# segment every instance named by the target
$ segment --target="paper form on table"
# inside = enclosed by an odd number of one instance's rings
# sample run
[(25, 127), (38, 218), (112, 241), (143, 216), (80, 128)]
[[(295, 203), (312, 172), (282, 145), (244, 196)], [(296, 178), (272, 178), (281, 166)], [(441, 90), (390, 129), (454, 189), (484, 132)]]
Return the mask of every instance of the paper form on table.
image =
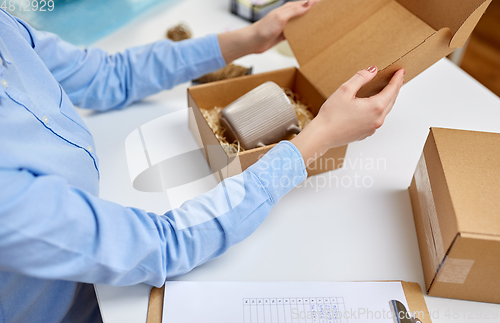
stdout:
[(165, 286), (163, 317), (163, 323), (196, 322), (212, 323), (229, 322), (258, 323), (270, 322), (275, 323), (303, 322), (308, 323), (367, 322), (394, 323), (393, 316), (389, 301), (398, 300), (408, 308), (406, 297), (401, 282), (182, 282), (168, 281)]

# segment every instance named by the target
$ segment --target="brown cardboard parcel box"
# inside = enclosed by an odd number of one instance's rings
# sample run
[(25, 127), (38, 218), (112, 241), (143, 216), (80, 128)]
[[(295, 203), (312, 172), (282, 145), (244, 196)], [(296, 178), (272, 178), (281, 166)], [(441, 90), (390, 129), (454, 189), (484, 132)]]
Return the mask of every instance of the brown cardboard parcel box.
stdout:
[(409, 189), (413, 211), (427, 291), (429, 295), (486, 302), (500, 303), (500, 134), (436, 128), (432, 127)]
[[(342, 84), (358, 71), (372, 65), (377, 65), (380, 71), (376, 78), (357, 94), (361, 97), (370, 96), (382, 89), (397, 70), (403, 67), (406, 71), (406, 80), (408, 81), (457, 48), (462, 47), (489, 4), (490, 0), (321, 0), (305, 15), (288, 22), (284, 32), (300, 65), (300, 69), (291, 68), (196, 86), (188, 88), (188, 104), (193, 109), (190, 115), (190, 127), (204, 153), (212, 170), (219, 175), (219, 180), (239, 173), (258, 160), (273, 145), (241, 152), (236, 159), (226, 155), (200, 112), (199, 108), (210, 109), (216, 106), (224, 107), (242, 95), (266, 81), (272, 81), (299, 94), (301, 100), (310, 107), (315, 116), (323, 102)], [(308, 174), (313, 175), (340, 167), (346, 150), (345, 146), (330, 150), (308, 168)]]

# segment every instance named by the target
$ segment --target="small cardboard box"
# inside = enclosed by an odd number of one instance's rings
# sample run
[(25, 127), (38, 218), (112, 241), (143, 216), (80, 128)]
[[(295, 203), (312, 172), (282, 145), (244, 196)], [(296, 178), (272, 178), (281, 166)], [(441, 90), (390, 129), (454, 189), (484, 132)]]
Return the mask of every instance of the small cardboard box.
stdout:
[[(192, 110), (189, 115), (189, 126), (199, 145), (203, 149), (209, 165), (219, 181), (227, 177), (237, 175), (254, 163), (275, 145), (270, 145), (241, 152), (235, 157), (228, 156), (222, 148), (199, 109), (211, 109), (215, 107), (224, 107), (252, 89), (267, 81), (272, 81), (284, 88), (288, 88), (300, 96), (300, 100), (309, 106), (313, 115), (316, 115), (325, 99), (309, 81), (304, 77), (299, 69), (293, 68), (287, 68), (276, 71), (247, 76), (190, 87), (188, 91), (188, 103)], [(324, 155), (308, 166), (307, 171), (310, 176), (341, 167), (347, 146), (337, 148), (328, 150)]]
[(500, 156), (500, 134), (436, 128), (432, 127), (409, 189), (413, 211), (427, 291), (429, 295), (477, 301), (500, 303)]
[[(198, 108), (211, 109), (216, 106), (224, 107), (247, 92), (267, 81), (274, 81), (283, 87), (287, 87), (299, 94), (302, 101), (311, 107), (314, 116), (324, 102), (343, 83), (360, 70), (376, 64), (380, 71), (374, 80), (360, 90), (358, 97), (367, 97), (379, 92), (385, 86), (396, 71), (403, 67), (406, 71), (406, 80), (408, 81), (439, 60), (463, 45), (491, 1), (485, 0), (322, 0), (311, 8), (308, 13), (289, 22), (285, 28), (284, 33), (301, 67), (277, 71), (191, 87), (187, 90), (189, 107), (193, 108), (190, 119), (190, 127), (205, 155), (212, 170), (219, 175), (219, 180), (239, 173), (258, 160), (272, 145), (243, 152), (235, 159), (226, 155), (200, 112)], [(308, 174), (313, 175), (338, 168), (342, 165), (346, 150), (345, 146), (330, 150), (308, 168)]]

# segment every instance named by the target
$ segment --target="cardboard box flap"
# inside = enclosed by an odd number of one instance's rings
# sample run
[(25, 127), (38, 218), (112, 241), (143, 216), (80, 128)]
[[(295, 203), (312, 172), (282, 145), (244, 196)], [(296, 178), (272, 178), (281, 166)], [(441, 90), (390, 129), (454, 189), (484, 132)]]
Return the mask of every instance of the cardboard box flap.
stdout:
[(380, 92), (388, 83), (397, 70), (404, 67), (406, 74), (405, 79), (408, 81), (412, 79), (420, 73), (424, 69), (426, 69), (442, 58), (448, 55), (453, 51), (448, 45), (452, 36), (451, 31), (447, 28), (443, 28), (432, 35), (421, 44), (416, 48), (394, 62), (388, 67), (379, 71), (377, 75), (370, 83), (370, 87), (366, 86), (362, 88), (358, 93), (358, 97), (367, 97), (374, 93)]
[(449, 28), (454, 35), (449, 47), (455, 48), (462, 47), (491, 1), (492, 0), (463, 0), (459, 1), (455, 0), (428, 0), (424, 1), (406, 0), (397, 0), (400, 4), (404, 6), (415, 15), (436, 30), (444, 28)]
[[(290, 29), (285, 29), (285, 33), (294, 52), (302, 55), (301, 70), (308, 79), (320, 90), (321, 94), (327, 97), (333, 93), (339, 86), (351, 77), (358, 71), (374, 64), (381, 70), (386, 68), (421, 44), (436, 31), (395, 1), (386, 1), (376, 10), (372, 10), (369, 15), (350, 30), (337, 30), (333, 28), (342, 28), (336, 25), (324, 26), (324, 28), (329, 28), (331, 34), (344, 34), (339, 38), (322, 48), (321, 52), (312, 57), (308, 50), (313, 50), (314, 46), (307, 50), (303, 48), (310, 46), (298, 43), (299, 39), (295, 33), (297, 26), (292, 24)], [(312, 11), (318, 5), (332, 2), (336, 3), (344, 1), (324, 0), (311, 9), (313, 17), (319, 14)], [(332, 9), (327, 7), (323, 9), (319, 7), (321, 11)], [(309, 13), (303, 17), (309, 17)], [(308, 38), (317, 38), (309, 36)]]
[[(322, 95), (327, 97), (359, 70), (374, 64), (381, 70), (385, 70), (410, 52), (419, 49), (419, 45), (439, 31), (442, 35), (450, 33), (449, 39), (437, 49), (442, 57), (464, 44), (489, 4), (492, 0), (424, 0), (420, 1), (408, 0), (321, 0), (306, 15), (292, 20), (286, 25), (284, 33), (300, 65), (304, 75), (319, 89)], [(419, 67), (415, 75), (407, 75), (406, 80), (408, 81), (422, 70), (421, 65), (427, 65), (424, 53), (412, 56)], [(365, 91), (367, 96), (377, 92), (370, 87)], [(407, 69), (407, 65), (397, 67)], [(383, 86), (389, 81), (384, 79)]]
[(464, 46), (469, 37), (473, 30), (491, 2), (493, 0), (487, 0), (475, 10), (459, 28), (455, 33), (450, 43), (450, 48), (459, 48)]
[[(395, 0), (324, 0), (317, 4), (305, 15), (289, 22), (285, 29), (285, 34), (300, 65), (304, 64), (328, 46), (350, 31), (388, 3)], [(461, 47), (472, 31), (492, 0), (427, 0), (423, 1), (407, 0), (397, 0), (397, 2), (435, 30), (439, 30), (443, 28), (449, 28), (454, 36), (452, 48)]]
[(305, 15), (299, 18), (294, 19), (287, 24), (284, 31), (285, 36), (290, 45), (297, 60), (302, 67), (305, 64), (331, 44), (335, 42), (352, 30), (392, 0), (323, 0), (318, 3)]
[(500, 191), (499, 187), (500, 179), (500, 134), (492, 133), (436, 128), (431, 128), (433, 134), (456, 217), (459, 232), (482, 234), (492, 236), (500, 236)]

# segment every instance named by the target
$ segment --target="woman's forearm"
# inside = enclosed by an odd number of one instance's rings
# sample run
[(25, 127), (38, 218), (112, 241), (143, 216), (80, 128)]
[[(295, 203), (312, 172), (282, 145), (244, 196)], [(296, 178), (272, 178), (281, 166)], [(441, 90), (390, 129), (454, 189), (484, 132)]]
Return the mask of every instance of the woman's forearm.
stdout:
[(252, 28), (249, 26), (244, 28), (220, 34), (218, 36), (219, 43), (222, 55), (224, 59), (227, 64), (239, 58), (252, 53), (256, 52), (255, 36), (253, 33)]

